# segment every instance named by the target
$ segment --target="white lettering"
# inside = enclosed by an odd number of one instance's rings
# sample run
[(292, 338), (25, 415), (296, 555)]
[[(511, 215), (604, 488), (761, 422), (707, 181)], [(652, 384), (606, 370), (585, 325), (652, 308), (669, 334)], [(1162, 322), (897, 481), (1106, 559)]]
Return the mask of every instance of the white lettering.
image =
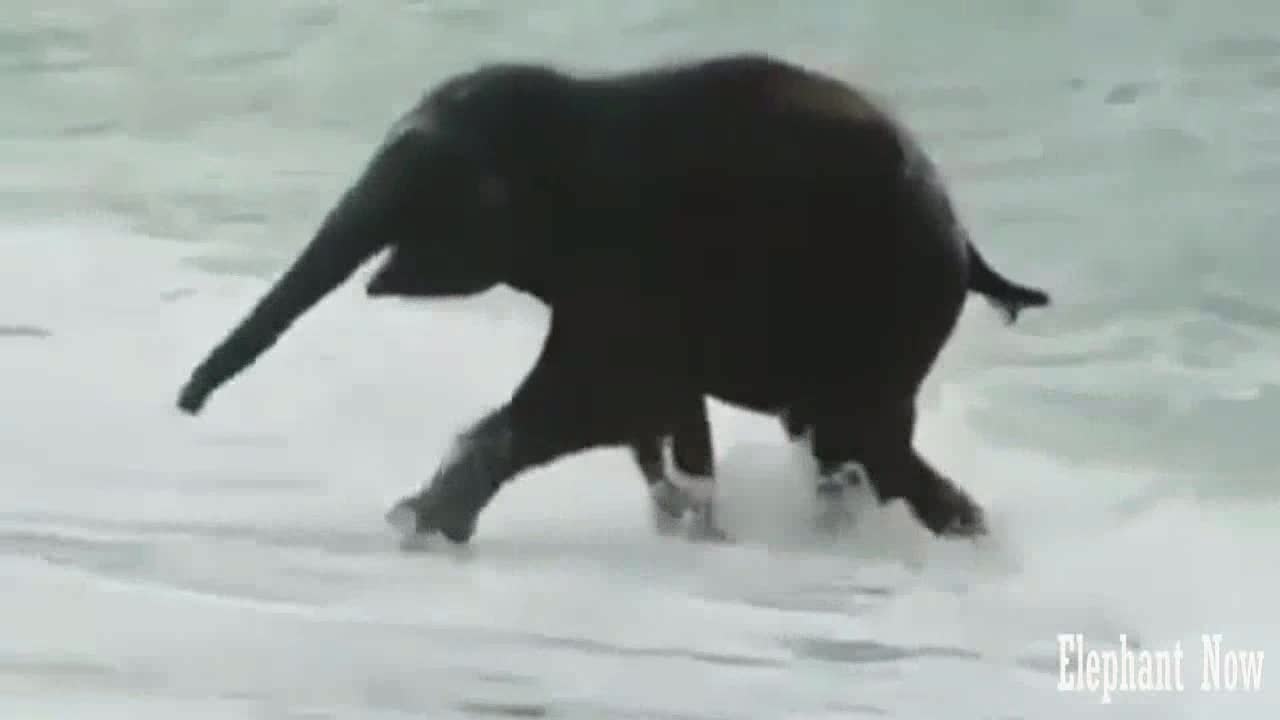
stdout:
[(1118, 687), (1119, 683), (1120, 661), (1121, 656), (1114, 653), (1108, 653), (1101, 656), (1102, 676), (1102, 689), (1101, 700), (1103, 704), (1109, 704), (1111, 700), (1111, 695)]
[(1173, 653), (1173, 666), (1170, 670), (1173, 680), (1173, 686), (1176, 691), (1181, 692), (1185, 690), (1182, 674), (1182, 661), (1184, 653), (1180, 642), (1175, 642)]
[[(1128, 635), (1120, 634), (1118, 645), (1099, 649), (1087, 647), (1083, 634), (1064, 633), (1056, 635), (1058, 654), (1058, 691), (1097, 692), (1100, 704), (1111, 704), (1123, 693), (1184, 692), (1183, 664), (1184, 652), (1180, 641), (1176, 641), (1166, 649), (1150, 649), (1131, 646)], [(1202, 638), (1202, 680), (1199, 687), (1201, 691), (1261, 691), (1264, 654), (1261, 650), (1248, 651), (1224, 649), (1221, 635), (1204, 634)]]
[(1261, 681), (1264, 658), (1264, 651), (1222, 650), (1222, 634), (1204, 634), (1202, 638), (1202, 691), (1235, 691), (1243, 686), (1243, 690), (1256, 691), (1261, 690)]
[(1075, 689), (1072, 679), (1078, 676), (1078, 668), (1073, 672), (1069, 671), (1071, 664), (1071, 658), (1068, 653), (1075, 648), (1075, 642), (1076, 636), (1071, 634), (1059, 634), (1057, 638), (1059, 649), (1059, 672), (1058, 691), (1067, 691)]

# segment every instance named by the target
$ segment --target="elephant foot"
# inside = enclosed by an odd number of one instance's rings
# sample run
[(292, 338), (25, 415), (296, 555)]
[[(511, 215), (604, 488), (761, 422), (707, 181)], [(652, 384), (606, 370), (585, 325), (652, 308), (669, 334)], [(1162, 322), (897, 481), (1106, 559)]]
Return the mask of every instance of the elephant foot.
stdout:
[(385, 514), (387, 522), (402, 533), (407, 545), (437, 532), (454, 544), (468, 543), (475, 533), (478, 516), (497, 493), (505, 480), (514, 474), (509, 450), (510, 440), (505, 418), (499, 414), (493, 414), (482, 420), (456, 441), (446, 459), (436, 471), (432, 479), (420, 492), (402, 499)]
[(989, 534), (989, 529), (983, 508), (961, 491), (957, 490), (954, 497), (948, 500), (947, 514), (950, 518), (937, 534), (949, 538), (966, 538), (975, 539)]
[(708, 477), (681, 477), (679, 487), (688, 499), (690, 519), (686, 534), (687, 539), (696, 542), (730, 542), (730, 536), (718, 524), (715, 497), (716, 484), (714, 478)]
[(852, 524), (853, 516), (844, 502), (844, 488), (819, 495), (819, 502), (815, 522), (817, 528), (823, 535), (834, 536)]
[(868, 481), (866, 470), (860, 463), (850, 461), (843, 464), (833, 471), (819, 477), (815, 489), (818, 506), (816, 525), (820, 532), (829, 535), (835, 535), (852, 523), (853, 517), (845, 501), (847, 492), (851, 488)]
[(715, 520), (714, 504), (710, 494), (714, 487), (710, 481), (698, 479), (692, 480), (686, 479), (679, 485), (666, 478), (654, 482), (650, 487), (651, 511), (652, 520), (656, 533), (665, 536), (673, 536), (679, 532), (686, 515), (690, 515), (685, 534), (687, 539), (700, 542), (721, 542), (730, 540), (728, 534), (719, 528)]
[(453, 465), (437, 475), (429, 486), (417, 494), (401, 499), (386, 513), (386, 521), (401, 533), (407, 542), (425, 537), (437, 532), (454, 544), (468, 543), (475, 532), (479, 514), (497, 492), (497, 486), (483, 479), (458, 471), (461, 465)]
[(983, 508), (964, 491), (947, 478), (938, 476), (925, 499), (917, 504), (916, 512), (926, 526), (939, 537), (948, 538), (969, 538), (973, 539), (990, 534)]
[(721, 528), (715, 519), (714, 505), (710, 503), (693, 508), (692, 517), (687, 532), (687, 539), (696, 542), (725, 543), (732, 542), (731, 536)]
[(455, 544), (466, 544), (475, 533), (478, 511), (468, 511), (441, 502), (427, 493), (403, 498), (387, 512), (385, 518), (389, 525), (398, 531), (408, 546), (436, 532)]
[(664, 479), (655, 482), (649, 487), (651, 519), (654, 529), (659, 535), (668, 536), (676, 534), (679, 530), (682, 519), (686, 511), (690, 506), (689, 499), (681, 490), (668, 480)]
[(838, 496), (842, 495), (845, 489), (860, 486), (870, 481), (869, 474), (865, 466), (856, 461), (846, 461), (831, 471), (820, 476), (817, 488), (820, 496), (826, 493)]

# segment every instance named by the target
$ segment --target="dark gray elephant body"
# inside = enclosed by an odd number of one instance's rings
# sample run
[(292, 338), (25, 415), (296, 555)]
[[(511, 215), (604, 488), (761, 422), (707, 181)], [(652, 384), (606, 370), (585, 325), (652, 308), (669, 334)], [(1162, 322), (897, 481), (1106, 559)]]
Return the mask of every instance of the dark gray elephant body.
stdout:
[(551, 307), (551, 325), (539, 358), (509, 401), (467, 430), (426, 489), (397, 505), (394, 518), (462, 542), (471, 536), (477, 516), (503, 483), (527, 469), (594, 446), (629, 445), (651, 485), (657, 506), (671, 514), (697, 503), (706, 530), (713, 530), (708, 503), (670, 484), (661, 453), (662, 438), (674, 438), (675, 465), (710, 486), (713, 470), (705, 397), (784, 417), (790, 433), (808, 432), (824, 479), (849, 478), (850, 467), (866, 473), (881, 499), (904, 498), (931, 531), (981, 531), (981, 509), (919, 456), (912, 443), (916, 394), (958, 321), (968, 289), (983, 293), (1014, 319), (1020, 308), (1048, 304), (1045, 293), (1011, 283), (986, 265), (959, 224), (933, 165), (906, 132), (856, 91), (833, 80), (766, 57), (738, 56), (613, 77), (575, 78), (540, 66), (494, 66), (456, 77), (430, 93), (401, 123), (298, 261), (242, 324), (193, 374), (179, 405), (194, 413), (216, 387), (254, 360), (298, 315), (384, 246), (392, 252), (367, 287), (370, 294), (424, 297), (475, 293), (502, 282), (533, 295)]

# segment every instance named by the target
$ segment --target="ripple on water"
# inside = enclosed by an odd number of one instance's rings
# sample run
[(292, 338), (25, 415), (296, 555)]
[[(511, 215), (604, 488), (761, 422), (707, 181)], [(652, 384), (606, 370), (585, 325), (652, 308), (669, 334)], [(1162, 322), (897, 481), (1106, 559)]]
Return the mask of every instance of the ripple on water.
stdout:
[(1184, 53), (1184, 60), (1193, 65), (1209, 66), (1253, 61), (1280, 57), (1280, 37), (1259, 32), (1231, 33), (1221, 35), (1208, 42), (1193, 46)]
[(458, 704), (459, 709), (467, 715), (477, 717), (522, 718), (541, 718), (549, 716), (550, 710), (547, 705), (531, 703), (503, 703), (484, 701), (469, 701)]
[(1127, 105), (1136, 103), (1141, 97), (1153, 93), (1159, 89), (1159, 83), (1151, 81), (1131, 81), (1114, 84), (1104, 97), (1104, 103), (1110, 105)]
[(59, 132), (62, 137), (73, 138), (97, 137), (111, 134), (121, 130), (121, 125), (113, 120), (99, 120), (88, 122), (79, 122), (64, 126)]
[(979, 654), (965, 649), (939, 646), (904, 646), (890, 645), (868, 640), (835, 640), (820, 638), (799, 638), (789, 643), (793, 652), (804, 658), (832, 662), (858, 664), (881, 663), (930, 658), (970, 659), (974, 660), (982, 658)]
[(8, 325), (0, 324), (0, 338), (12, 337), (13, 338), (47, 338), (53, 335), (51, 331), (42, 327), (32, 325), (18, 324)]

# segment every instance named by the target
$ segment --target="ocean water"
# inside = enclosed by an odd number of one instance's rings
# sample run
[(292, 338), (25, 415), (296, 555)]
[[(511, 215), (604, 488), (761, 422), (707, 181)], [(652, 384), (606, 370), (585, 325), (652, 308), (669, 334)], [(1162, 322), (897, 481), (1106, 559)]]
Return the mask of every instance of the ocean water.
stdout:
[[(1, 0), (0, 45), (0, 519), (0, 716), (7, 718), (612, 718), (670, 720), (821, 718), (1275, 718), (1280, 656), (1266, 657), (1258, 691), (1201, 690), (1201, 635), (1218, 633), (1228, 649), (1280, 653), (1274, 554), (1280, 531), (1273, 418), (1280, 417), (1280, 291), (1273, 281), (1280, 182), (1280, 6), (1266, 2), (825, 2), (793, 0), (433, 2)], [(857, 524), (834, 540), (813, 531), (803, 452), (784, 443), (774, 422), (718, 405), (713, 408), (726, 524), (740, 542), (715, 548), (652, 535), (641, 480), (623, 451), (593, 451), (526, 475), (498, 496), (468, 550), (402, 554), (381, 519), (388, 504), (426, 479), (457, 430), (506, 395), (533, 361), (547, 317), (531, 300), (503, 290), (460, 302), (369, 302), (356, 281), (329, 297), (194, 419), (172, 406), (184, 376), (288, 263), (395, 117), (433, 81), (488, 60), (533, 59), (601, 71), (728, 50), (772, 51), (860, 82), (891, 105), (933, 153), (978, 244), (1002, 273), (1051, 290), (1056, 304), (1007, 328), (985, 303), (972, 301), (924, 396), (920, 447), (990, 508), (996, 533), (981, 545), (930, 540), (897, 508), (856, 502)], [(1182, 692), (1060, 691), (1058, 634), (1082, 634), (1091, 648), (1185, 649)]]

